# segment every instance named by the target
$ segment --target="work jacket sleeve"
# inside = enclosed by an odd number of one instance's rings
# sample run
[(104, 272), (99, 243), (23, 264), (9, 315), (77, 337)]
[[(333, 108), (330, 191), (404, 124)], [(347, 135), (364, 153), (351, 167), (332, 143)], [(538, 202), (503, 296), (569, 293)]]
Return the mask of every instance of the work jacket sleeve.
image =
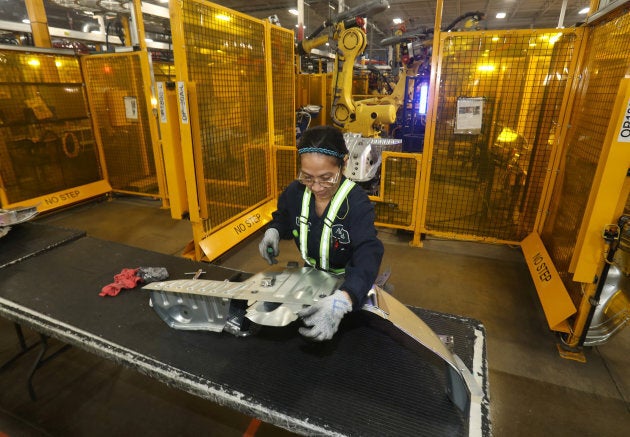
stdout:
[(303, 186), (296, 181), (293, 181), (280, 195), (277, 202), (277, 209), (272, 214), (272, 220), (269, 225), (270, 228), (274, 228), (278, 230), (281, 239), (290, 239), (293, 237), (292, 233), (293, 225), (299, 213), (297, 208), (298, 208), (300, 204), (299, 202), (303, 193)]
[(383, 243), (378, 239), (376, 229), (374, 224), (375, 218), (374, 208), (365, 192), (357, 185), (350, 194), (350, 208), (348, 212), (347, 221), (352, 243), (352, 254), (345, 267), (345, 280), (340, 288), (348, 292), (353, 300), (353, 308), (358, 308), (362, 305), (378, 274), (384, 252)]

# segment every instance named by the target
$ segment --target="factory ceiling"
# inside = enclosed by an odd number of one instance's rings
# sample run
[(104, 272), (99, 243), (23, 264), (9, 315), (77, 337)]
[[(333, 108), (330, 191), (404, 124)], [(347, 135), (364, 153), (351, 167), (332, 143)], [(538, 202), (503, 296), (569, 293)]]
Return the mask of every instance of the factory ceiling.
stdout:
[[(443, 0), (442, 30), (459, 17), (467, 13), (478, 12), (485, 18), (475, 25), (479, 29), (517, 29), (571, 27), (585, 20), (587, 15), (578, 13), (589, 6), (589, 0)], [(376, 13), (369, 13), (367, 21), (371, 44), (378, 46), (382, 39), (392, 35), (403, 26), (405, 32), (421, 32), (434, 28), (437, 5), (435, 0), (305, 0), (304, 5), (304, 32), (306, 36), (326, 20), (333, 18), (339, 13), (340, 3), (345, 5), (345, 10), (374, 4)], [(118, 14), (128, 14), (128, 0), (44, 0), (49, 26), (86, 32), (98, 27), (97, 16), (104, 16), (110, 19)], [(297, 8), (297, 0), (229, 0), (216, 3), (257, 18), (277, 17), (278, 23), (285, 28), (296, 29), (297, 17), (288, 11)], [(145, 29), (153, 40), (169, 42), (170, 38), (170, 25), (166, 13), (161, 17), (144, 13)], [(20, 22), (27, 17), (24, 0), (0, 0), (0, 21)], [(166, 11), (168, 0), (144, 0), (143, 4), (156, 10)], [(394, 24), (394, 19), (402, 20), (402, 24)], [(505, 13), (504, 18), (497, 18), (498, 13)]]

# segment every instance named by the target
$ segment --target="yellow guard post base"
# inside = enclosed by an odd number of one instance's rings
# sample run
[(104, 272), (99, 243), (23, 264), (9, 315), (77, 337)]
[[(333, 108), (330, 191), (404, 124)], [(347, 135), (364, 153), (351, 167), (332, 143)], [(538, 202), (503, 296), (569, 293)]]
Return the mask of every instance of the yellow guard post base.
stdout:
[(571, 351), (566, 349), (566, 347), (561, 344), (556, 344), (560, 356), (565, 359), (568, 359), (584, 363), (586, 362), (586, 358), (583, 352), (580, 350)]

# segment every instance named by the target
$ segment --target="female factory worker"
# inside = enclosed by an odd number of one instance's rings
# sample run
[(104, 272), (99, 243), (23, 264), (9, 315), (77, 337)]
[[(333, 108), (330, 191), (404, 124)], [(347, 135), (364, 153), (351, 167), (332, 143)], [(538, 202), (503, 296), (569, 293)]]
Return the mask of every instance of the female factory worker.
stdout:
[(342, 133), (336, 128), (329, 126), (318, 126), (305, 131), (297, 148), (300, 160), (300, 170), (297, 180), (291, 183), (279, 197), (276, 211), (272, 214), (273, 218), (259, 246), (260, 255), (271, 264), (277, 262), (274, 257), (279, 255), (279, 240), (293, 237), (306, 263), (316, 268), (345, 276), (339, 290), (298, 313), (306, 327), (298, 330), (303, 336), (320, 341), (332, 338), (345, 314), (360, 307), (377, 276), (384, 250), (374, 225), (375, 213), (372, 205), (363, 189), (343, 176), (348, 152)]

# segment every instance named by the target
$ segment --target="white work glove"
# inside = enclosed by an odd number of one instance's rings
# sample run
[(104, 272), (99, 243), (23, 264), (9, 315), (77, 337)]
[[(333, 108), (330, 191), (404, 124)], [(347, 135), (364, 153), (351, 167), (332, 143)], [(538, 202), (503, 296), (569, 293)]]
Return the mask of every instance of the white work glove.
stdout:
[(352, 303), (346, 292), (337, 289), (333, 294), (324, 298), (313, 305), (298, 312), (297, 314), (303, 321), (307, 328), (300, 328), (299, 333), (305, 337), (318, 341), (329, 340), (335, 334), (344, 315), (352, 310)]
[(278, 230), (274, 228), (270, 228), (266, 230), (266, 231), (262, 240), (259, 245), (259, 251), (261, 256), (271, 265), (275, 264), (278, 262), (276, 258), (279, 254), (279, 242), (280, 238)]

